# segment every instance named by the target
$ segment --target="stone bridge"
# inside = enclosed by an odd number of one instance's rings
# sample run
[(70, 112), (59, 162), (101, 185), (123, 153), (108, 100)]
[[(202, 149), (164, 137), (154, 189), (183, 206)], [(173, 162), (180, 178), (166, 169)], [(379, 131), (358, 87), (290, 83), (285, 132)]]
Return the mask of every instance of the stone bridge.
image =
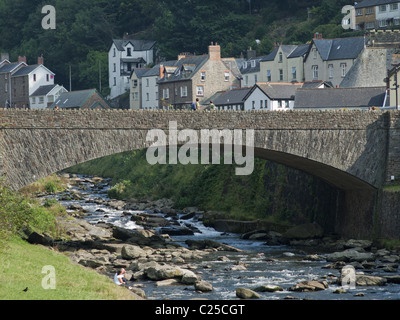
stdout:
[(384, 186), (396, 183), (400, 176), (400, 116), (398, 112), (377, 112), (355, 111), (331, 112), (310, 111), (270, 112), (235, 112), (231, 111), (211, 112), (169, 111), (89, 111), (13, 110), (1, 109), (0, 114), (0, 174), (7, 185), (14, 189), (19, 189), (41, 178), (83, 162), (109, 155), (137, 149), (147, 148), (153, 143), (145, 140), (150, 129), (162, 129), (168, 134), (170, 121), (177, 121), (178, 130), (187, 129), (199, 130), (206, 129), (253, 129), (255, 133), (254, 148), (255, 156), (301, 170), (324, 180), (342, 190), (344, 195), (337, 210), (335, 230), (342, 235), (363, 238), (378, 237), (400, 227), (400, 218), (393, 222), (386, 212), (381, 214), (380, 206), (381, 194)]

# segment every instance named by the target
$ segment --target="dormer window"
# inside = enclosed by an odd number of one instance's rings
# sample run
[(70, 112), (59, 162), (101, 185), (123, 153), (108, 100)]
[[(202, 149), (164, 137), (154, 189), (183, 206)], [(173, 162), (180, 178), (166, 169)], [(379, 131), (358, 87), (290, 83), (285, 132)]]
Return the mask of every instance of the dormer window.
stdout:
[(127, 48), (127, 56), (132, 56), (132, 49), (131, 48)]
[(256, 67), (256, 61), (254, 60), (251, 61), (251, 66), (252, 68)]

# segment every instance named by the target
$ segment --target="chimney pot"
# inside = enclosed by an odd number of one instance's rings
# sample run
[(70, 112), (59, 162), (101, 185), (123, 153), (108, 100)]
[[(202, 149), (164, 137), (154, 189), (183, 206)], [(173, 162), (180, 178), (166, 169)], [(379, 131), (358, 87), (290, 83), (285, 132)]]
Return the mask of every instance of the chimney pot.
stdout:
[(18, 62), (21, 63), (22, 62), (27, 63), (26, 56), (21, 57), (20, 55), (18, 58)]
[(39, 58), (38, 56), (38, 65), (44, 65), (44, 59), (42, 54)]

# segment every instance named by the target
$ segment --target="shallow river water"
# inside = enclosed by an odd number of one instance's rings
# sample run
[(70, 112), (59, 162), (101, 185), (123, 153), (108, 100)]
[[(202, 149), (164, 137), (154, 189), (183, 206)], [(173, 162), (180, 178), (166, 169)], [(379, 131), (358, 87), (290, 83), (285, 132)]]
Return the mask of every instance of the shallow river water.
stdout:
[[(388, 284), (384, 286), (358, 287), (343, 294), (334, 293), (340, 286), (333, 283), (329, 283), (329, 288), (323, 291), (303, 293), (288, 291), (288, 288), (303, 280), (324, 279), (330, 282), (331, 276), (338, 277), (340, 274), (339, 270), (321, 268), (329, 262), (305, 260), (308, 254), (314, 254), (325, 255), (320, 252), (313, 252), (311, 248), (304, 248), (285, 246), (266, 246), (263, 241), (240, 240), (240, 235), (222, 233), (207, 227), (195, 219), (180, 221), (180, 223), (190, 223), (201, 231), (192, 236), (172, 236), (173, 239), (184, 246), (187, 239), (211, 239), (244, 250), (244, 252), (219, 252), (205, 256), (205, 260), (191, 263), (194, 272), (213, 285), (213, 291), (208, 293), (199, 293), (195, 291), (193, 286), (185, 285), (162, 287), (157, 287), (153, 281), (142, 281), (143, 289), (146, 293), (147, 299), (152, 300), (168, 299), (173, 300), (185, 300), (195, 298), (203, 298), (213, 300), (231, 300), (236, 299), (236, 288), (241, 287), (252, 289), (258, 286), (269, 284), (281, 287), (285, 290), (271, 293), (259, 293), (264, 300), (280, 300), (288, 297), (315, 300), (392, 300), (400, 298), (400, 284)], [(77, 200), (59, 201), (64, 205), (78, 204), (89, 212), (85, 218), (91, 223), (95, 224), (100, 221), (109, 222), (122, 227), (131, 229), (139, 228), (128, 216), (124, 216), (122, 211), (116, 210), (101, 204), (90, 203), (86, 200), (100, 198), (108, 200), (106, 191), (110, 188), (106, 182), (95, 186), (88, 181), (83, 187), (74, 187), (74, 189), (84, 196), (84, 200)], [(245, 264), (245, 270), (233, 270), (239, 260)], [(377, 275), (394, 275), (378, 271)], [(358, 293), (363, 293), (363, 296), (354, 296)], [(141, 211), (131, 211), (132, 215)]]

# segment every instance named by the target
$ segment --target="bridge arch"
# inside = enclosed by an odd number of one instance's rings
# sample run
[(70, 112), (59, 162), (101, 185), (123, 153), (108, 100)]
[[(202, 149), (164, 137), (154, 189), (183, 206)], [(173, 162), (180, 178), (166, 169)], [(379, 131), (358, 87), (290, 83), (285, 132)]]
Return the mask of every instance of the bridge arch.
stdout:
[(388, 119), (385, 113), (365, 112), (229, 112), (149, 111), (42, 111), (0, 110), (0, 174), (8, 185), (16, 190), (41, 178), (83, 162), (110, 155), (150, 147), (153, 142), (145, 140), (150, 129), (160, 129), (169, 134), (171, 121), (177, 122), (178, 130), (191, 129), (199, 133), (203, 129), (254, 130), (254, 156), (273, 161), (308, 173), (318, 177), (346, 192), (346, 202), (340, 227), (345, 233), (354, 231), (354, 225), (361, 221), (363, 228), (358, 228), (360, 236), (370, 233), (377, 189), (385, 183), (388, 148)]

